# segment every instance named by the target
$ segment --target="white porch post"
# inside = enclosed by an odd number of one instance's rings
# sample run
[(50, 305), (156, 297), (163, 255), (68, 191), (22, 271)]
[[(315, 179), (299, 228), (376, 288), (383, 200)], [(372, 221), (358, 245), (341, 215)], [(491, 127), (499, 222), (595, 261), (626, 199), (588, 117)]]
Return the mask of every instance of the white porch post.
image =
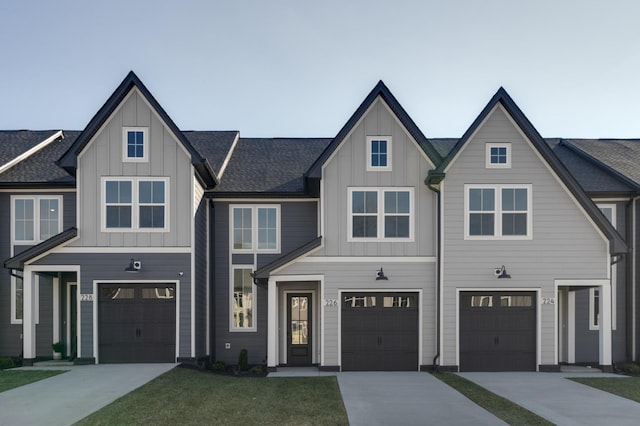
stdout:
[(278, 310), (277, 301), (277, 286), (275, 278), (269, 278), (268, 283), (268, 296), (267, 329), (267, 368), (277, 368), (277, 308)]
[(36, 323), (35, 300), (35, 291), (33, 273), (25, 267), (23, 274), (23, 356), (25, 360), (33, 360), (36, 356), (36, 331), (35, 327)]
[(605, 368), (612, 365), (612, 334), (611, 327), (612, 323), (611, 296), (611, 288), (610, 283), (608, 284), (599, 286), (599, 310), (600, 314), (599, 323), (599, 364)]

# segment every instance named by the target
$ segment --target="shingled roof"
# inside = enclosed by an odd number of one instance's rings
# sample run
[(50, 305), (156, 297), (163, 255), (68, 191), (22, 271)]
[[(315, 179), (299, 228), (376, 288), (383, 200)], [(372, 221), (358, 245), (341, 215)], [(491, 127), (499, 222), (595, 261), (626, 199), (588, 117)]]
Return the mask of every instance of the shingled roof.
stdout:
[(4, 165), (33, 148), (58, 132), (57, 130), (36, 131), (26, 130), (17, 130), (15, 131), (0, 131), (0, 166)]
[(207, 159), (215, 173), (219, 176), (224, 163), (234, 143), (239, 136), (239, 131), (183, 131), (183, 133), (195, 149), (202, 157)]
[(319, 156), (331, 142), (331, 138), (240, 138), (235, 148), (220, 184), (213, 190), (217, 195), (252, 194), (257, 195), (280, 194), (304, 194), (305, 188), (304, 173)]

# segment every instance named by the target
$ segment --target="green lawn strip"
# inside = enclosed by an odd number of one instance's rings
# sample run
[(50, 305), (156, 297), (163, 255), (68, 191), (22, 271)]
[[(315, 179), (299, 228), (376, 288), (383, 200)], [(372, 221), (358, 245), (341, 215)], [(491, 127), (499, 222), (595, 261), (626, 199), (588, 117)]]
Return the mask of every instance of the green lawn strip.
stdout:
[(348, 420), (335, 377), (289, 378), (239, 378), (224, 376), (183, 368), (175, 368), (145, 385), (80, 421), (76, 425), (126, 425), (143, 424), (166, 425), (238, 424), (283, 425), (348, 425)]
[(493, 393), (482, 387), (458, 375), (451, 373), (446, 372), (434, 374), (435, 377), (446, 383), (478, 405), (490, 412), (510, 425), (554, 425), (552, 423), (517, 404)]
[(575, 378), (569, 378), (569, 379), (579, 383), (623, 397), (640, 403), (640, 378), (636, 377), (626, 377), (592, 378)]
[(1, 392), (31, 383), (51, 377), (65, 372), (65, 370), (0, 370), (0, 392)]

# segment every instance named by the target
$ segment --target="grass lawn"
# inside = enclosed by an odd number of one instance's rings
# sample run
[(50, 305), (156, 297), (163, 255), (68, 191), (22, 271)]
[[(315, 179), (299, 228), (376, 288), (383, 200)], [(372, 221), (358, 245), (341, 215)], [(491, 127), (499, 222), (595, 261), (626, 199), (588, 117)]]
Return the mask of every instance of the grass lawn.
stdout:
[(237, 424), (252, 425), (348, 425), (347, 416), (335, 377), (285, 378), (240, 378), (224, 376), (183, 368), (175, 368), (163, 375), (80, 421), (76, 425), (124, 425), (139, 424), (168, 425)]
[(630, 399), (637, 402), (640, 402), (640, 377), (618, 378), (612, 377), (610, 378), (570, 378), (570, 380), (596, 388), (610, 393)]
[(554, 425), (552, 423), (517, 404), (499, 396), (472, 382), (455, 374), (446, 372), (434, 374), (434, 377), (438, 378), (452, 387), (475, 403), (482, 407), (507, 423), (511, 425)]
[(41, 380), (66, 372), (62, 370), (0, 370), (0, 392), (1, 392)]

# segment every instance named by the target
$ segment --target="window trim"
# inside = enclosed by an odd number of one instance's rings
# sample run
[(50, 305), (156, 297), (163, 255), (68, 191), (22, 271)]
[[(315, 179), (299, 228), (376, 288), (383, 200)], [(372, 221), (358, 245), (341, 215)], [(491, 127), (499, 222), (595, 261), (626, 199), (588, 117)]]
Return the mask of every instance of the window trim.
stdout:
[[(512, 155), (511, 143), (486, 143), (485, 148), (485, 156), (486, 168), (499, 169), (509, 169), (512, 167), (512, 163), (511, 159)], [(506, 148), (506, 163), (491, 163), (491, 148)]]
[[(122, 162), (148, 162), (149, 156), (149, 145), (148, 141), (149, 127), (137, 127), (134, 126), (130, 127), (123, 127), (122, 140)], [(128, 157), (128, 132), (143, 132), (143, 157)]]
[[(61, 195), (13, 195), (10, 197), (11, 209), (11, 245), (34, 245), (46, 240), (40, 239), (40, 222), (41, 218), (40, 209), (40, 201), (54, 199), (58, 201), (58, 211), (59, 215), (58, 220), (58, 234), (63, 231), (64, 224), (63, 211), (64, 213), (63, 196)], [(34, 238), (30, 240), (16, 240), (15, 215), (15, 200), (32, 200), (34, 204), (33, 232)], [(53, 237), (55, 234), (48, 237), (47, 239)]]
[[(17, 279), (15, 276), (11, 276), (11, 291), (10, 324), (23, 324), (23, 318), (18, 319), (16, 316), (17, 312), (16, 299)], [(33, 278), (34, 280), (34, 308), (35, 324), (39, 324), (40, 290), (40, 283), (38, 274), (34, 274)], [(23, 293), (23, 317), (24, 315), (24, 280), (22, 289)]]
[[(533, 222), (532, 217), (533, 213), (532, 198), (532, 184), (464, 184), (464, 240), (533, 240)], [(502, 208), (502, 189), (527, 189), (527, 231), (526, 235), (502, 235), (502, 216), (505, 213)], [(469, 195), (471, 189), (493, 189), (495, 194), (494, 217), (494, 235), (470, 235), (470, 216)]]
[[(387, 136), (380, 135), (376, 136), (366, 136), (366, 149), (367, 153), (366, 157), (367, 171), (382, 172), (388, 172), (392, 171), (392, 136)], [(385, 140), (387, 143), (387, 166), (373, 166), (371, 161), (372, 159), (372, 141), (378, 141), (381, 140)]]
[[(161, 232), (165, 233), (170, 231), (170, 199), (169, 195), (170, 177), (145, 177), (102, 176), (101, 179), (101, 231), (106, 233), (133, 232), (139, 233), (144, 232), (156, 233)], [(131, 228), (111, 228), (107, 227), (107, 222), (106, 183), (112, 181), (130, 181), (132, 184), (132, 201), (131, 205), (132, 209)], [(152, 182), (160, 181), (164, 182), (164, 205), (165, 213), (164, 218), (165, 222), (163, 228), (146, 228), (140, 227), (139, 220), (139, 207), (151, 205), (146, 203), (140, 205), (139, 198), (139, 185), (142, 181), (147, 182), (154, 181)]]
[(228, 301), (229, 311), (229, 332), (235, 333), (236, 332), (257, 332), (258, 307), (257, 288), (256, 284), (251, 279), (252, 285), (252, 314), (253, 322), (251, 327), (234, 327), (234, 314), (233, 310), (234, 298), (234, 279), (235, 271), (239, 269), (242, 270), (250, 270), (252, 274), (255, 270), (255, 265), (249, 264), (231, 264), (229, 270), (230, 270), (229, 285), (229, 297)]
[[(281, 252), (281, 204), (229, 204), (229, 245), (231, 253), (266, 253), (277, 254)], [(272, 208), (276, 210), (276, 247), (272, 249), (260, 249), (258, 246), (258, 238), (259, 234), (258, 223), (258, 210), (261, 208)], [(242, 249), (234, 248), (234, 208), (251, 209), (251, 248), (246, 248)]]
[[(414, 233), (416, 210), (414, 192), (414, 187), (349, 187), (347, 191), (347, 207), (348, 211), (347, 218), (347, 242), (414, 242)], [(385, 232), (384, 224), (385, 220), (384, 203), (384, 196), (385, 192), (409, 192), (409, 237), (384, 237)], [(352, 204), (354, 192), (378, 192), (377, 201), (377, 237), (353, 237), (353, 208)]]
[[(612, 316), (611, 320), (612, 330), (616, 330), (617, 295), (616, 297), (617, 289), (617, 270), (618, 264), (611, 265), (611, 298)], [(600, 290), (597, 288), (589, 288), (589, 330), (595, 331), (600, 330), (599, 323), (596, 323), (595, 304), (595, 293)], [(609, 207), (612, 211), (612, 218), (611, 223), (614, 228), (617, 229), (617, 220), (616, 216), (617, 212), (617, 205), (613, 203), (596, 203), (597, 207), (601, 210)]]

